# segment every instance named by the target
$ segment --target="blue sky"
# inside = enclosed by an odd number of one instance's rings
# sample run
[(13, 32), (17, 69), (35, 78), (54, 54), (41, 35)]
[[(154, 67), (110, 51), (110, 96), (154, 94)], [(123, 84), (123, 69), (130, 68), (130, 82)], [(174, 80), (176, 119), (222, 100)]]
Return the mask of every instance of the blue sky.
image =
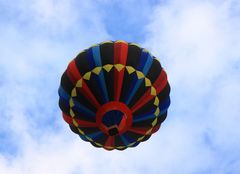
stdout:
[[(0, 173), (8, 174), (43, 173), (73, 174), (110, 173), (163, 173), (167, 174), (178, 173), (190, 174), (197, 173), (224, 173), (234, 174), (240, 173), (240, 68), (240, 3), (236, 0), (215, 0), (211, 1), (197, 0), (143, 1), (132, 0), (128, 1), (108, 0), (85, 1), (69, 0), (18, 0), (0, 1), (0, 128)], [(167, 72), (172, 89), (171, 93), (172, 103), (169, 110), (169, 114), (160, 131), (152, 136), (149, 141), (142, 143), (137, 147), (126, 150), (122, 152), (116, 151), (109, 152), (95, 148), (83, 141), (70, 131), (62, 119), (58, 104), (58, 98), (57, 91), (61, 75), (72, 58), (83, 49), (93, 44), (108, 40), (122, 39), (131, 42), (135, 42), (151, 51), (160, 61)]]

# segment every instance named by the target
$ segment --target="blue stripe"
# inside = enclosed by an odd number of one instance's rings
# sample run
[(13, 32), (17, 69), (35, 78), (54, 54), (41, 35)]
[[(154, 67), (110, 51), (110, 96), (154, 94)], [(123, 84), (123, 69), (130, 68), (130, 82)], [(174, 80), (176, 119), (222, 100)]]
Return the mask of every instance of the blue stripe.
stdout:
[(93, 69), (95, 66), (95, 61), (94, 61), (92, 49), (88, 49), (87, 54), (87, 59), (89, 66), (90, 69)]
[(133, 120), (134, 124), (136, 122), (138, 122), (146, 120), (151, 119), (155, 117), (154, 113), (156, 109), (153, 108), (151, 111), (142, 115), (140, 115), (134, 116)]
[[(75, 108), (80, 112), (86, 113), (86, 116), (91, 116), (89, 117), (95, 118), (95, 113), (90, 110), (84, 106), (82, 105), (78, 102), (73, 99), (74, 103), (74, 108)], [(65, 90), (61, 87), (60, 86), (58, 92), (60, 97), (64, 99), (66, 102), (67, 100), (68, 106), (69, 104), (70, 97), (69, 94), (65, 92)]]
[(144, 79), (141, 79), (136, 82), (134, 87), (133, 90), (129, 91), (128, 93), (129, 95), (128, 94), (129, 98), (128, 96), (126, 103), (128, 105), (133, 97), (137, 91), (143, 80)]
[(98, 46), (94, 46), (96, 47), (92, 47), (93, 57), (95, 64), (95, 66), (102, 66), (100, 52), (100, 47)]
[(69, 101), (70, 97), (61, 86), (60, 86), (58, 90), (59, 97), (63, 98), (64, 100)]
[(140, 142), (135, 142), (137, 143), (133, 143), (135, 144), (130, 147), (137, 147), (135, 146), (139, 145)]
[(164, 114), (167, 110), (170, 105), (171, 101), (170, 102), (170, 97), (167, 98), (167, 99), (160, 103), (159, 107), (160, 111), (160, 115)]
[(138, 70), (142, 71), (142, 70), (146, 63), (148, 57), (148, 53), (144, 51), (143, 50), (140, 57), (140, 61), (137, 68)]
[[(154, 113), (155, 111), (155, 109), (152, 109), (151, 112), (145, 113), (147, 114), (139, 115), (134, 116), (133, 121), (134, 122), (138, 122), (143, 121), (149, 119), (151, 119), (155, 117)], [(164, 100), (164, 101), (159, 104), (159, 106), (160, 112), (158, 116), (160, 116), (166, 113), (167, 110), (170, 105), (170, 97), (168, 97), (168, 98)]]
[(123, 135), (120, 135), (120, 137), (123, 142), (125, 146), (127, 146), (133, 142), (134, 142), (134, 139), (133, 139), (125, 134), (121, 134)]
[(143, 70), (144, 75), (146, 76), (152, 64), (153, 60), (152, 56), (149, 54), (148, 53), (148, 57), (144, 67)]
[[(99, 46), (96, 46), (92, 48), (94, 63), (95, 61), (95, 66), (100, 66), (101, 68), (102, 64), (101, 61), (100, 48)], [(107, 89), (106, 87), (104, 75), (102, 71), (101, 71), (99, 75), (100, 81), (100, 86), (103, 92), (104, 96), (105, 103), (106, 102), (110, 101), (109, 100)]]
[(94, 141), (101, 137), (103, 134), (104, 136), (103, 132), (100, 131), (93, 133), (85, 135), (93, 139)]
[(116, 110), (112, 110), (112, 111), (107, 112), (102, 119), (103, 124), (108, 127), (115, 125), (119, 125), (121, 121), (122, 117), (122, 114), (124, 114), (120, 111)]
[(162, 109), (162, 113), (161, 111), (158, 117), (160, 117), (164, 115), (165, 113), (166, 115), (167, 109), (163, 110)]
[[(145, 54), (147, 53), (143, 51), (141, 55), (141, 56), (140, 60), (144, 60), (143, 56), (144, 58), (145, 57), (146, 60), (146, 64), (145, 62), (144, 66), (140, 63), (138, 70), (139, 68), (140, 72), (143, 67), (143, 70), (142, 71), (145, 76), (146, 76), (152, 64), (153, 59), (151, 55), (149, 53)], [(128, 92), (128, 96), (129, 96), (126, 101), (126, 102), (124, 103), (129, 104), (131, 100), (139, 88), (141, 84), (143, 81), (143, 79), (141, 79), (136, 82), (131, 82), (136, 85), (134, 87), (131, 91), (131, 88)], [(145, 55), (146, 56), (148, 57), (146, 59)]]
[(153, 114), (149, 115), (144, 116), (146, 117), (138, 118), (133, 120), (134, 123), (146, 120), (151, 119), (157, 117)]
[(89, 142), (89, 141), (84, 135), (80, 135), (78, 134), (80, 138), (84, 141)]

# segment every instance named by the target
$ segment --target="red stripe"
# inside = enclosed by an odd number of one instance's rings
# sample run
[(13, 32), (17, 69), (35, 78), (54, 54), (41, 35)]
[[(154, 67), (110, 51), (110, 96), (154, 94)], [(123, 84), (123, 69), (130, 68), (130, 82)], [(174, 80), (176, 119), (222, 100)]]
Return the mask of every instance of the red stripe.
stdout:
[[(136, 102), (134, 106), (132, 106), (131, 111), (132, 109), (132, 113), (134, 113), (136, 111), (148, 102), (154, 98), (153, 94), (152, 96), (151, 93), (151, 89), (148, 89), (142, 97)], [(158, 94), (163, 90), (163, 88), (166, 86), (167, 82), (167, 76), (166, 72), (162, 69), (162, 70), (156, 81), (154, 82), (153, 86), (155, 87), (157, 95)]]
[(128, 130), (128, 129), (132, 124), (132, 115), (131, 111), (125, 104), (121, 102), (112, 101), (107, 103), (106, 103), (99, 108), (96, 114), (96, 123), (101, 130), (106, 134), (109, 135), (109, 127), (106, 126), (103, 122), (103, 118), (106, 113), (113, 110), (118, 110), (122, 112), (123, 113), (123, 117), (120, 123), (118, 131), (119, 131), (119, 135), (120, 134)]
[(162, 70), (158, 79), (155, 81), (154, 86), (156, 89), (158, 95), (163, 89), (166, 85), (167, 83), (167, 75), (165, 71), (165, 70), (162, 69)]
[(81, 79), (81, 76), (78, 70), (76, 65), (75, 60), (72, 60), (69, 64), (67, 68), (67, 73), (70, 79), (74, 84), (75, 85), (78, 80)]
[(151, 132), (152, 134), (156, 132), (160, 129), (161, 125), (162, 124), (157, 124), (159, 125), (154, 126), (153, 130)]
[[(76, 122), (77, 122), (80, 127), (97, 127), (97, 124), (94, 122), (89, 122), (87, 121), (74, 118)], [(66, 122), (71, 125), (73, 125), (72, 117), (67, 115), (63, 113), (62, 112), (63, 118), (65, 121)]]
[[(145, 133), (151, 128), (149, 127), (144, 127), (146, 128), (141, 127), (141, 128), (132, 127), (132, 128), (128, 130), (128, 131), (143, 135), (147, 134)], [(159, 124), (155, 126), (154, 126), (150, 134), (152, 134), (158, 131), (160, 127), (160, 124)]]
[(111, 149), (107, 149), (106, 146), (113, 147), (114, 147), (114, 142), (115, 138), (113, 136), (109, 136), (103, 147), (108, 150), (112, 150)]
[[(80, 93), (88, 100), (93, 104), (95, 108), (99, 108), (101, 106), (97, 100), (88, 87), (85, 81), (83, 80), (82, 84), (82, 88), (78, 88)], [(81, 80), (81, 74), (80, 74), (76, 65), (75, 60), (72, 60), (69, 64), (67, 70), (67, 74), (70, 79), (75, 86), (77, 82), (80, 78)]]
[(132, 127), (132, 128), (127, 131), (130, 131), (138, 134), (145, 135), (146, 133), (150, 128), (151, 127), (145, 128), (141, 127), (141, 128)]
[(101, 108), (101, 106), (95, 97), (90, 90), (85, 82), (83, 80), (82, 87), (83, 88), (78, 88), (79, 92), (87, 99), (91, 102), (90, 103), (94, 105), (94, 107), (98, 109), (100, 106)]
[[(124, 42), (117, 42), (115, 43), (114, 44), (114, 64), (119, 64), (126, 65), (127, 56), (128, 50), (128, 44)], [(115, 68), (114, 73), (114, 99), (115, 101), (119, 101), (121, 93), (121, 90), (123, 81), (124, 71), (124, 67), (119, 73)]]

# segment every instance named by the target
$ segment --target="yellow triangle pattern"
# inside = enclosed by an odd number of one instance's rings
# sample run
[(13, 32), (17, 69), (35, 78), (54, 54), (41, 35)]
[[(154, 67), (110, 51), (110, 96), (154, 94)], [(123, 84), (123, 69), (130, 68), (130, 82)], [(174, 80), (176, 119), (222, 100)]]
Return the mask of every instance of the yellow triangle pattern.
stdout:
[(120, 146), (116, 147), (118, 149), (122, 149), (126, 147), (124, 146)]
[(151, 86), (151, 81), (147, 78), (145, 78), (145, 85), (146, 87)]
[(81, 79), (79, 80), (78, 81), (76, 85), (76, 87), (77, 87), (81, 88), (82, 86), (82, 81), (84, 80)]
[(124, 67), (124, 65), (120, 64), (115, 64), (114, 66), (117, 70), (119, 73)]
[(84, 74), (83, 78), (86, 80), (89, 80), (91, 76), (91, 72), (86, 72), (88, 73)]
[(85, 135), (85, 133), (79, 128), (77, 128), (79, 132), (81, 135)]
[(107, 64), (102, 67), (108, 72), (112, 69), (113, 65), (109, 64)]
[(157, 124), (157, 120), (158, 120), (156, 117), (152, 123), (152, 126), (155, 126)]
[(156, 90), (152, 85), (151, 90), (151, 95), (156, 96)]
[(146, 135), (147, 135), (151, 134), (151, 132), (153, 128), (149, 129), (146, 133)]
[(136, 72), (138, 79), (141, 79), (145, 77), (143, 73), (140, 71), (136, 71)]
[(77, 127), (78, 127), (78, 124), (74, 118), (72, 121), (74, 126)]
[(160, 112), (160, 110), (161, 109), (157, 108), (154, 114), (156, 116), (158, 116)]
[(130, 66), (126, 66), (127, 72), (130, 74), (134, 72), (136, 70), (134, 68)]
[(102, 144), (95, 142), (94, 142), (96, 145), (102, 147)]
[(134, 145), (136, 143), (134, 142), (128, 145), (128, 147), (130, 147)]
[(70, 116), (72, 117), (76, 116), (75, 115), (72, 109), (70, 109)]
[(92, 72), (96, 74), (97, 76), (99, 74), (102, 69), (102, 67), (97, 67), (93, 69)]
[(146, 137), (144, 136), (141, 137), (136, 140), (139, 141), (140, 141), (144, 139)]
[(72, 97), (76, 97), (77, 95), (76, 88), (73, 88), (72, 92), (71, 90), (71, 95)]
[(86, 136), (86, 139), (90, 140), (88, 141), (93, 141), (90, 137)]
[(73, 99), (71, 98), (69, 103), (71, 108), (72, 106), (73, 108), (74, 104)]
[(158, 97), (155, 97), (154, 104), (156, 106), (160, 105), (159, 104), (159, 100)]

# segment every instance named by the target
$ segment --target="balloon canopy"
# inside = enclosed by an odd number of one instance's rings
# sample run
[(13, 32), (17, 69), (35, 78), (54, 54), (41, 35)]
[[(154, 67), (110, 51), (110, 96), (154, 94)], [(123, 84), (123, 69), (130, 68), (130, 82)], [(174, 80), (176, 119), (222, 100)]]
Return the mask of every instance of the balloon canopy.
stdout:
[(108, 150), (118, 149), (123, 150), (129, 147), (135, 147), (141, 142), (146, 141), (154, 133), (159, 129), (161, 124), (167, 116), (167, 110), (170, 104), (170, 86), (167, 79), (167, 75), (158, 60), (145, 49), (140, 47), (136, 44), (123, 41), (107, 41), (90, 47), (84, 50), (80, 53), (70, 62), (61, 79), (61, 84), (59, 88), (59, 105), (62, 111), (63, 118), (69, 125), (71, 130), (80, 136), (85, 141), (89, 142), (96, 147), (102, 147)]

